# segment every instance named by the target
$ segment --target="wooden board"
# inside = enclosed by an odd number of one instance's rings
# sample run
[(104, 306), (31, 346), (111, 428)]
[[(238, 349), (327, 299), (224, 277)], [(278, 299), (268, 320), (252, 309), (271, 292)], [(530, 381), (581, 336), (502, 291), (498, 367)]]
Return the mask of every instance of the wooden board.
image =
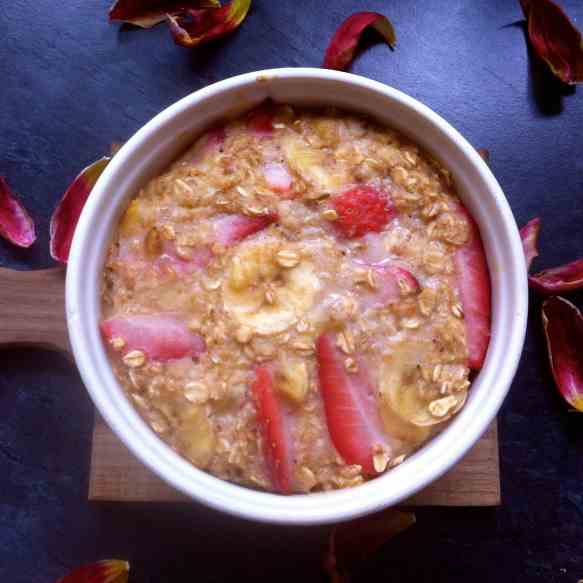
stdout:
[[(101, 418), (97, 417), (94, 430), (89, 487), (89, 499), (95, 501), (113, 501), (134, 502), (141, 501), (164, 502), (189, 501), (187, 497), (173, 489), (154, 474), (132, 455)], [(499, 505), (501, 500), (498, 449), (497, 426), (495, 421), (487, 432), (464, 458), (448, 473), (406, 502), (405, 505), (420, 506), (492, 506)]]
[[(0, 268), (0, 345), (24, 344), (48, 346), (70, 354), (65, 314), (64, 289), (64, 267), (26, 272)], [(89, 489), (89, 499), (108, 501), (183, 501), (187, 499), (158, 478), (137, 460), (114, 435), (98, 416), (94, 430)], [(478, 443), (455, 468), (406, 503), (413, 505), (478, 506), (500, 505), (500, 485), (497, 432), (495, 422)]]

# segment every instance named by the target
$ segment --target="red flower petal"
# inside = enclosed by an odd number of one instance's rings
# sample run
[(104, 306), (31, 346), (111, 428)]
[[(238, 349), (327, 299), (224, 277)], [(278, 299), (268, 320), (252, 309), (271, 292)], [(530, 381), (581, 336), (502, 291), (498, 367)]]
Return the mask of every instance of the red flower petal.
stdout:
[(149, 28), (165, 20), (168, 14), (175, 15), (190, 9), (210, 7), (220, 7), (220, 0), (118, 0), (110, 7), (109, 16), (110, 21), (117, 21), (126, 22), (144, 28)]
[(380, 33), (390, 47), (394, 49), (396, 42), (396, 35), (393, 27), (390, 21), (384, 16), (378, 13), (370, 12), (360, 12), (352, 15), (345, 20), (336, 31), (326, 51), (323, 67), (333, 69), (344, 70), (349, 66), (353, 59), (363, 31), (369, 27), (373, 28)]
[(219, 38), (228, 34), (238, 28), (247, 15), (251, 5), (251, 0), (234, 0), (219, 8), (209, 8), (197, 10), (188, 10), (182, 15), (176, 16), (168, 15), (168, 21), (171, 33), (176, 43), (187, 48), (191, 48)]
[(561, 297), (551, 297), (544, 302), (542, 309), (543, 324), (551, 368), (557, 388), (565, 400), (576, 409), (583, 412), (583, 360), (581, 356), (581, 347), (583, 343), (583, 315), (573, 304)]
[(36, 239), (35, 225), (32, 219), (26, 210), (14, 195), (4, 177), (0, 176), (0, 235), (15, 245), (26, 248), (31, 246)]
[(529, 39), (533, 49), (537, 56), (546, 62), (555, 76), (565, 83), (572, 84), (583, 82), (583, 43), (581, 34), (573, 25), (561, 7), (551, 0), (520, 0), (523, 11), (527, 21)]
[(564, 265), (550, 269), (544, 270), (536, 274), (529, 277), (529, 285), (540, 293), (548, 295), (572, 291), (583, 288), (583, 259), (579, 259)]
[(84, 206), (91, 191), (97, 180), (111, 159), (104, 157), (82, 170), (66, 191), (52, 215), (50, 226), (50, 253), (55, 260), (66, 263), (68, 259), (71, 244), (76, 226)]
[(68, 575), (60, 579), (57, 583), (127, 583), (130, 566), (128, 562), (119, 560), (104, 560), (78, 568)]
[(331, 578), (332, 582), (348, 581), (346, 571), (372, 557), (387, 541), (413, 525), (416, 521), (416, 516), (412, 513), (389, 509), (380, 513), (337, 525), (331, 530), (328, 549), (324, 562), (324, 568)]
[(538, 240), (540, 232), (541, 222), (540, 218), (536, 217), (530, 221), (520, 230), (520, 234), (524, 251), (527, 271), (529, 270), (532, 262), (539, 254), (538, 247)]

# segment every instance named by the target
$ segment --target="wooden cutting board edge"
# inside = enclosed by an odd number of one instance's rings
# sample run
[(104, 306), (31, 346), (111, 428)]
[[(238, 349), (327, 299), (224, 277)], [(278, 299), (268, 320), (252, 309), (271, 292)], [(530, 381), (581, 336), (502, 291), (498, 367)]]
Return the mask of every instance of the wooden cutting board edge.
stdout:
[[(173, 488), (152, 472), (138, 460), (132, 454), (113, 433), (101, 418), (97, 415), (93, 436), (88, 497), (90, 501), (149, 502), (190, 502), (189, 498)], [(404, 506), (496, 506), (501, 504), (497, 422), (495, 420), (483, 436), (458, 464), (443, 476), (402, 504)]]

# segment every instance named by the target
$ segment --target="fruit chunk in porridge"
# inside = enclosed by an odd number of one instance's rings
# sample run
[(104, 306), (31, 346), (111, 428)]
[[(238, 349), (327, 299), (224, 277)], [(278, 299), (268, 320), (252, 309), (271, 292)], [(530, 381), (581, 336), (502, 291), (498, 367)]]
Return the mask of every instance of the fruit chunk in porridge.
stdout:
[(194, 465), (218, 477), (252, 487), (284, 493), (320, 491), (357, 485), (398, 465), (445, 425), (465, 404), (472, 373), (482, 366), (490, 335), (490, 282), (478, 228), (458, 199), (449, 172), (399, 133), (353, 114), (329, 110), (308, 110), (265, 104), (250, 113), (208, 131), (162, 175), (149, 182), (130, 203), (113, 238), (104, 272), (102, 330), (115, 374), (141, 415), (159, 436)]

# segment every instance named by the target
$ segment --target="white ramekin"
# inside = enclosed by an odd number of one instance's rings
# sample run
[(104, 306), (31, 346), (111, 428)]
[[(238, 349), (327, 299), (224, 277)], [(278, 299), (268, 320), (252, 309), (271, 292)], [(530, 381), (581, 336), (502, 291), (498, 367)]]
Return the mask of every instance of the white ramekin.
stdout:
[[(119, 151), (100, 177), (83, 211), (73, 241), (67, 273), (66, 304), (70, 338), (78, 368), (96, 407), (116, 434), (141, 461), (171, 485), (200, 502), (229, 513), (259, 521), (293, 524), (318, 524), (346, 520), (393, 505), (409, 497), (451, 468), (480, 437), (497, 413), (511, 385), (523, 347), (528, 305), (526, 272), (519, 234), (511, 211), (498, 182), (471, 145), (441, 117), (411, 97), (380, 83), (350, 74), (322, 69), (288, 68), (244, 74), (203, 88), (170, 106), (139, 130)], [(394, 470), (357, 488), (307, 495), (281, 496), (240, 487), (216, 478), (193, 467), (157, 437), (134, 410), (114, 376), (99, 334), (101, 272), (110, 236), (129, 198), (148, 180), (161, 172), (198, 133), (217, 121), (258, 104), (266, 98), (291, 104), (332, 105), (367, 114), (405, 133), (442, 162), (453, 172), (460, 197), (478, 222), (486, 250), (492, 284), (493, 313), (492, 337), (485, 365), (473, 383), (467, 405), (444, 432)]]

